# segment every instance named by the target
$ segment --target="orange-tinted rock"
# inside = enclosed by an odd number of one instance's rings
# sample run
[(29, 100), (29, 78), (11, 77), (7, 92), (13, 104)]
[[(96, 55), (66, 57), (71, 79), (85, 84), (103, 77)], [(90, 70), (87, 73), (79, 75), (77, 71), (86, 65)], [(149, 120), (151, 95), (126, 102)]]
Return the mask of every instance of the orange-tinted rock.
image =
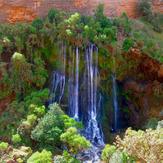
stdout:
[(163, 77), (163, 65), (161, 65), (159, 70), (158, 73), (158, 77), (162, 79)]
[[(121, 15), (121, 13), (125, 12), (131, 17), (136, 17), (138, 14), (136, 10), (138, 0), (61, 0), (27, 0), (0, 0), (0, 22), (5, 21), (13, 22), (22, 21), (29, 21), (33, 20), (36, 16), (45, 16), (51, 8), (56, 8), (68, 11), (74, 12), (78, 11), (84, 14), (92, 14), (95, 9), (99, 3), (103, 3), (105, 6), (105, 12), (107, 16), (114, 16)], [(155, 11), (163, 13), (163, 1), (155, 0), (153, 0), (153, 8)]]
[(21, 22), (24, 18), (28, 23), (28, 21), (30, 22), (37, 17), (36, 16), (36, 15), (34, 11), (29, 8), (25, 7), (13, 6), (15, 7), (10, 7), (12, 8), (8, 9), (7, 13), (8, 11), (8, 16), (7, 21), (10, 23), (17, 22)]
[(146, 54), (142, 53), (139, 49), (134, 48), (129, 51), (129, 52), (124, 54), (125, 58), (129, 61), (133, 61), (135, 62), (137, 66), (135, 67), (136, 69), (134, 73), (137, 73), (134, 75), (143, 74), (144, 79), (152, 81), (157, 80), (161, 82), (163, 82), (163, 77), (162, 73), (163, 69), (161, 63), (160, 63), (156, 60), (152, 58)]

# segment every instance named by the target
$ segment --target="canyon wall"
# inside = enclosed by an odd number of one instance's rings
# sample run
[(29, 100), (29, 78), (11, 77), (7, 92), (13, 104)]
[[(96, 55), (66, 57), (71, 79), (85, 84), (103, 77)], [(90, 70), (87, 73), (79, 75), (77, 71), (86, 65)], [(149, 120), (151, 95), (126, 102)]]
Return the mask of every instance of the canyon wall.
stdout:
[[(86, 14), (92, 14), (94, 10), (97, 6), (100, 2), (101, 3), (105, 4), (105, 12), (107, 16), (115, 16), (119, 15), (123, 12), (125, 12), (131, 17), (136, 17), (138, 14), (136, 10), (136, 7), (139, 0), (0, 0), (0, 22), (9, 22), (11, 23), (23, 21), (31, 21), (35, 18), (39, 16), (45, 16), (49, 10), (49, 9), (54, 8), (62, 9), (62, 10), (74, 12), (77, 11)], [(159, 12), (163, 13), (163, 0), (153, 0), (153, 8), (158, 12)]]

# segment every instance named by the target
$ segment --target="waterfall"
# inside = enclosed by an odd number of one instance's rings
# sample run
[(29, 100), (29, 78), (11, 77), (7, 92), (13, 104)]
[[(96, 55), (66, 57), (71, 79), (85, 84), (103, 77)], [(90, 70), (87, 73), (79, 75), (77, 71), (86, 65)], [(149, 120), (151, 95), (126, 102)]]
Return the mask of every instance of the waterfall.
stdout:
[[(79, 57), (79, 51), (78, 47), (76, 47), (75, 51), (75, 55), (73, 52), (72, 57), (72, 62), (71, 64), (71, 59), (69, 63), (71, 65), (72, 63), (72, 68), (71, 66), (70, 71), (68, 84), (69, 90), (68, 92), (69, 96), (68, 94), (69, 101), (68, 99), (69, 107), (69, 112), (70, 116), (77, 120), (79, 120), (79, 60), (80, 62)], [(75, 70), (75, 74), (74, 72)]]
[(50, 103), (56, 102), (60, 104), (62, 98), (64, 93), (65, 83), (65, 75), (60, 73), (61, 72), (54, 71), (52, 77), (51, 92), (52, 92), (51, 95)]
[(60, 104), (63, 96), (64, 94), (65, 87), (66, 81), (65, 73), (66, 61), (66, 46), (62, 43), (61, 49), (62, 49), (60, 56), (60, 58), (62, 65), (62, 69), (57, 71), (53, 71), (52, 76), (51, 87), (50, 91), (51, 90), (50, 104), (51, 103), (52, 103), (56, 102)]
[[(98, 70), (98, 48), (93, 44), (91, 44), (86, 47), (84, 51), (83, 51), (77, 47), (75, 48), (69, 47), (69, 52), (70, 53), (66, 54), (66, 48), (62, 47), (62, 51), (63, 51), (61, 56), (64, 69), (63, 68), (62, 73), (56, 70), (53, 74), (51, 93), (53, 98), (52, 97), (52, 102), (60, 102), (63, 97), (67, 99), (68, 107), (68, 114), (73, 118), (78, 121), (82, 121), (84, 128), (81, 132), (92, 144), (92, 148), (87, 151), (83, 154), (86, 159), (84, 159), (95, 163), (99, 162), (100, 158), (99, 156), (102, 148), (104, 146), (103, 135), (101, 127), (98, 121), (100, 115), (101, 105), (101, 96), (98, 88), (98, 84), (100, 80)], [(79, 66), (82, 61), (83, 66), (81, 71)], [(65, 72), (66, 62), (68, 69), (68, 74), (66, 70)], [(85, 160), (84, 163), (88, 163)], [(84, 60), (79, 60), (82, 58)], [(64, 88), (69, 88), (67, 89)]]
[[(87, 115), (87, 120), (86, 124), (85, 133), (86, 137), (94, 144), (102, 145), (104, 144), (103, 139), (102, 133), (98, 122), (97, 121), (97, 109), (101, 109), (97, 107), (100, 100), (100, 96), (97, 95), (98, 77), (98, 48), (91, 44), (86, 50), (86, 70), (87, 76), (86, 80), (88, 81), (84, 82), (88, 84), (84, 86), (86, 86), (87, 96)], [(94, 51), (95, 48), (95, 53)]]
[(112, 74), (112, 97), (113, 95), (112, 99), (113, 97), (113, 102), (114, 116), (114, 121), (113, 130), (116, 131), (119, 129), (119, 125), (118, 121), (119, 117), (119, 108), (118, 104), (117, 91), (117, 90), (116, 75), (114, 74)]

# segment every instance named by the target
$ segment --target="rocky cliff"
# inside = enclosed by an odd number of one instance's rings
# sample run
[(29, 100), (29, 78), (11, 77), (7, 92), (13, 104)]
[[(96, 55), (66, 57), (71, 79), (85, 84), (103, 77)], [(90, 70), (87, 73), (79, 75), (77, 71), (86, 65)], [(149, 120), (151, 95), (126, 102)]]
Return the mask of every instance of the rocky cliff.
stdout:
[[(91, 14), (100, 2), (101, 3), (105, 4), (105, 11), (106, 15), (111, 16), (115, 16), (119, 15), (123, 12), (125, 11), (130, 17), (135, 17), (139, 14), (136, 11), (136, 7), (139, 0), (0, 0), (0, 22), (10, 22), (10, 23), (22, 21), (30, 21), (34, 19), (35, 17), (40, 16), (45, 16), (47, 13), (49, 9), (54, 8), (62, 9), (63, 10), (75, 12), (76, 11), (81, 12), (85, 14)], [(154, 10), (158, 11), (163, 13), (163, 1), (161, 0), (153, 0), (153, 6)]]

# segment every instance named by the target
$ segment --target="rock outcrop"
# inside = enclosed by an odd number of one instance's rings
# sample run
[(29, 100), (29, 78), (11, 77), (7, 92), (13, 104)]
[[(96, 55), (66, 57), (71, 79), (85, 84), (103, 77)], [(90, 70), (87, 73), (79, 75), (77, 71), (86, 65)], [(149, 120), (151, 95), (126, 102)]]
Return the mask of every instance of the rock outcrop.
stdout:
[(127, 105), (130, 111), (130, 121), (129, 119), (131, 125), (139, 128), (142, 124), (144, 124), (145, 120), (155, 117), (159, 119), (163, 118), (161, 114), (163, 103), (162, 96), (163, 98), (163, 65), (146, 54), (142, 53), (139, 49), (134, 48), (129, 51), (129, 52), (124, 54), (124, 56), (129, 62), (134, 61), (135, 65), (135, 67), (128, 71), (131, 71), (131, 76), (129, 72), (127, 77), (128, 78), (123, 81), (124, 90), (129, 93), (129, 97), (127, 101)]
[[(74, 12), (76, 11), (80, 12), (84, 14), (92, 14), (94, 10), (97, 6), (99, 3), (103, 3), (105, 6), (105, 12), (107, 16), (115, 16), (119, 15), (123, 12), (125, 12), (131, 17), (136, 17), (138, 14), (136, 10), (136, 7), (139, 0), (27, 0), (0, 0), (0, 22), (6, 22), (6, 21), (11, 23), (23, 21), (30, 21), (37, 17), (38, 16), (45, 16), (49, 10), (49, 9), (54, 8), (62, 9), (62, 10)], [(163, 13), (163, 1), (161, 0), (153, 0), (153, 7), (155, 11)]]

